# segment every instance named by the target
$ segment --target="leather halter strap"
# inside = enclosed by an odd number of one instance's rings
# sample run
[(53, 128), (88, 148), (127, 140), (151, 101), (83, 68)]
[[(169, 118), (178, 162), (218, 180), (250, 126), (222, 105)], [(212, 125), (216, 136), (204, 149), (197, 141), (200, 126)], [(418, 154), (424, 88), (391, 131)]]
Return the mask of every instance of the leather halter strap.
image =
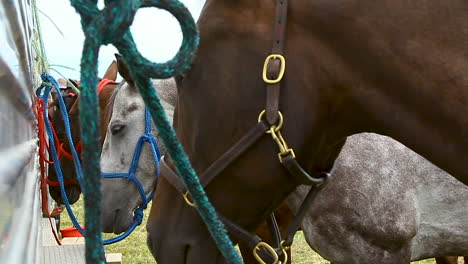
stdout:
[[(221, 156), (209, 167), (199, 176), (200, 183), (204, 188), (221, 172), (230, 164), (235, 160), (251, 146), (261, 138), (267, 132), (268, 126), (264, 122), (260, 122), (245, 134), (240, 140)], [(187, 192), (185, 186), (177, 174), (166, 162), (164, 157), (162, 157), (160, 165), (160, 169), (162, 173), (165, 177), (179, 192), (183, 193)]]
[[(280, 85), (284, 73), (285, 61), (283, 56), (287, 16), (288, 0), (276, 0), (275, 19), (274, 33), (272, 47), (272, 54), (266, 60), (264, 66), (264, 79), (267, 84), (267, 91), (265, 113), (265, 120), (262, 119), (239, 140), (204, 171), (199, 177), (200, 183), (204, 188), (221, 172), (267, 133), (268, 131), (277, 126), (280, 118), (279, 109)], [(251, 249), (265, 262), (270, 263), (274, 262), (275, 258), (271, 253), (276, 253), (276, 260), (292, 243), (294, 235), (299, 228), (306, 211), (317, 192), (324, 184), (328, 178), (329, 174), (324, 172), (311, 176), (302, 168), (296, 160), (294, 152), (290, 151), (280, 156), (280, 161), (298, 185), (302, 184), (311, 185), (312, 187), (305, 199), (294, 219), (289, 225), (285, 239), (283, 241), (273, 214), (271, 214), (267, 221), (274, 239), (273, 244), (274, 248), (258, 247), (262, 243), (262, 239), (239, 226), (228, 219), (218, 212), (218, 214), (232, 235), (238, 239), (246, 242)], [(194, 206), (187, 196), (186, 187), (178, 175), (166, 161), (164, 156), (160, 162), (160, 170), (165, 179), (179, 191), (190, 205)]]
[[(280, 55), (284, 54), (284, 46), (285, 36), (287, 21), (287, 16), (288, 0), (276, 0), (275, 18), (274, 25), (274, 33), (272, 45), (272, 50), (271, 54), (276, 54)], [(271, 125), (275, 124), (278, 120), (279, 101), (280, 91), (280, 87), (281, 81), (271, 84), (267, 84), (266, 111), (266, 118), (267, 122)], [(281, 61), (277, 59), (275, 60), (270, 60), (267, 65), (267, 77), (271, 78), (275, 78), (280, 75), (281, 65), (280, 66)]]

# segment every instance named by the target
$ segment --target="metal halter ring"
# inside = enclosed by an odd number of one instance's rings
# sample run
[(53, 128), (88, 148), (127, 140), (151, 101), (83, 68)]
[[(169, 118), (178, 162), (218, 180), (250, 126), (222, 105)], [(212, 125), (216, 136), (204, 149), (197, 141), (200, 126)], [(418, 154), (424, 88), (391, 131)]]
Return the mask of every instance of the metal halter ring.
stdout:
[(183, 197), (186, 203), (190, 206), (195, 208), (196, 207), (195, 203), (190, 200), (188, 191), (186, 191), (183, 195)]
[(289, 250), (290, 248), (290, 246), (285, 246), (284, 243), (286, 243), (286, 240), (282, 240), (280, 243), (280, 245), (281, 249), (285, 250)]
[[(277, 125), (274, 125), (274, 131), (277, 132), (282, 128), (284, 120), (282, 113), (279, 110), (278, 112), (279, 120)], [(263, 117), (266, 113), (266, 109), (262, 110), (258, 117), (258, 123), (262, 122)], [(268, 134), (268, 131), (267, 132)]]
[[(274, 84), (279, 83), (282, 79), (284, 75), (286, 65), (285, 58), (280, 54), (270, 54), (265, 60), (262, 75), (263, 81), (268, 84)], [(276, 79), (269, 79), (267, 75), (268, 68), (269, 62), (273, 59), (279, 59), (281, 64), (280, 65), (280, 69), (278, 75)]]
[(258, 255), (258, 251), (263, 247), (274, 257), (274, 261), (270, 264), (277, 264), (279, 260), (278, 254), (276, 252), (270, 245), (266, 243), (261, 241), (255, 246), (253, 250), (253, 254), (256, 260), (261, 264), (268, 264)]
[(284, 246), (285, 240), (282, 240), (280, 243), (280, 247), (284, 256), (284, 261), (283, 259), (282, 263), (287, 263), (288, 259), (288, 255), (286, 251), (290, 249), (290, 246)]

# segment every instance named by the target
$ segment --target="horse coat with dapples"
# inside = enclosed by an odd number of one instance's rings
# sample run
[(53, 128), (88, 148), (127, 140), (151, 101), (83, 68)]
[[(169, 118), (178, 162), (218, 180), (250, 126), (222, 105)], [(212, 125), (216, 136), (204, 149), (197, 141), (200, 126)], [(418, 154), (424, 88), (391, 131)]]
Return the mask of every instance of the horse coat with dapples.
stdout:
[[(350, 136), (338, 158), (330, 180), (310, 205), (302, 224), (304, 234), (309, 245), (323, 257), (335, 263), (404, 263), (405, 259), (417, 260), (437, 256), (468, 255), (468, 187), (404, 146), (388, 137), (367, 133)], [(307, 187), (301, 186), (287, 199), (288, 203), (294, 210), (298, 209), (308, 191)]]
[[(468, 22), (466, 2), (461, 0), (437, 1), (291, 1), (287, 9), (287, 20), (277, 19), (275, 8), (287, 1), (243, 0), (207, 0), (198, 22), (200, 33), (200, 46), (191, 70), (178, 77), (178, 98), (174, 116), (176, 132), (196, 171), (203, 172), (257, 124), (258, 115), (267, 107), (267, 118), (259, 120), (272, 132), (278, 129), (278, 116), (271, 102), (276, 100), (284, 118), (280, 132), (284, 140), (275, 141), (267, 134), (241, 153), (237, 159), (229, 164), (205, 186), (207, 194), (219, 213), (240, 227), (252, 231), (298, 186), (278, 160), (278, 141), (283, 148), (286, 144), (294, 150), (296, 160), (313, 178), (331, 170), (347, 136), (362, 132), (376, 132), (396, 139), (448, 172), (463, 183), (468, 183), (468, 172), (465, 167), (468, 159), (468, 80), (465, 75), (468, 70), (468, 33), (465, 29)], [(222, 262), (221, 257), (196, 211), (184, 201), (180, 180), (164, 172), (159, 182), (148, 224), (149, 238), (152, 252), (160, 263), (187, 263)], [(267, 68), (285, 66), (285, 72), (278, 89), (266, 86), (262, 79), (262, 66), (272, 46), (271, 36), (277, 33), (273, 24), (286, 22), (286, 36), (278, 41), (284, 43), (284, 63), (274, 58), (267, 62)], [(409, 262), (412, 255), (404, 251), (397, 262)], [(275, 79), (279, 71), (274, 72), (266, 78)]]

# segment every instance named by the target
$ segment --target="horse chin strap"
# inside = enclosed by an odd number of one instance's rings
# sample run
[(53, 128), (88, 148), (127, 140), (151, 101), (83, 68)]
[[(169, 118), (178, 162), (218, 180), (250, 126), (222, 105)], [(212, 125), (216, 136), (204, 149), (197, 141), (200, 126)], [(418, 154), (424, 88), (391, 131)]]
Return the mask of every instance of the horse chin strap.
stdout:
[[(285, 72), (286, 61), (283, 55), (287, 14), (287, 0), (276, 0), (274, 35), (272, 53), (265, 60), (262, 77), (267, 86), (266, 108), (259, 114), (257, 125), (251, 129), (235, 144), (206, 169), (200, 176), (200, 182), (204, 188), (209, 184), (211, 180), (266, 134), (270, 135), (279, 148), (278, 158), (280, 162), (298, 185), (304, 184), (312, 186), (294, 219), (290, 224), (287, 231), (286, 237), (282, 239), (273, 213), (267, 220), (274, 239), (273, 245), (266, 244), (257, 236), (252, 234), (218, 213), (232, 235), (238, 239), (247, 242), (258, 262), (262, 264), (271, 263), (286, 263), (288, 259), (286, 251), (292, 244), (294, 235), (299, 228), (307, 210), (317, 193), (324, 185), (329, 177), (329, 172), (323, 172), (313, 176), (309, 175), (298, 163), (293, 149), (289, 147), (281, 132), (285, 120), (279, 109), (280, 84)], [(160, 164), (161, 173), (181, 194), (189, 206), (196, 207), (190, 199), (185, 187), (176, 172), (168, 165), (163, 157)]]

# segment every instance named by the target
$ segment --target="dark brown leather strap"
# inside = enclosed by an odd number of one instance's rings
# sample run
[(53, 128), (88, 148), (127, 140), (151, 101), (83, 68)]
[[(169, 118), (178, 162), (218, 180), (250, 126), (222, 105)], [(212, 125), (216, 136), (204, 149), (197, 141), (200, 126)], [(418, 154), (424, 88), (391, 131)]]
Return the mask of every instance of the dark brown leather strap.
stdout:
[[(235, 144), (206, 169), (199, 177), (201, 185), (205, 188), (213, 179), (217, 175), (221, 172), (264, 135), (268, 129), (268, 126), (262, 121), (255, 126), (251, 129)], [(178, 176), (176, 172), (169, 166), (163, 158), (160, 163), (160, 169), (162, 173), (171, 184), (182, 193), (185, 193), (186, 188), (182, 181)]]
[[(284, 54), (284, 47), (287, 16), (288, 0), (277, 0), (276, 5), (274, 27), (274, 33), (272, 47), (272, 54)], [(278, 120), (279, 101), (280, 93), (280, 82), (274, 84), (267, 84), (266, 89), (267, 89), (266, 108), (266, 118), (267, 122), (271, 125), (275, 124)], [(274, 59), (269, 62), (267, 69), (267, 74), (268, 78), (272, 79), (276, 79), (279, 74), (280, 70), (281, 64), (279, 59)]]
[(163, 156), (160, 160), (159, 166), (160, 172), (164, 177), (171, 185), (177, 189), (177, 191), (184, 195), (185, 191), (185, 185), (178, 175), (170, 166), (166, 161), (166, 156)]
[[(262, 239), (256, 235), (249, 232), (245, 230), (222, 215), (218, 213), (218, 215), (225, 225), (228, 230), (232, 236), (234, 236), (237, 240), (245, 242), (252, 252), (259, 243), (262, 242)], [(261, 247), (258, 254), (266, 263), (273, 263), (274, 258), (270, 252), (265, 249), (266, 248)], [(273, 247), (279, 257), (282, 255), (282, 250), (278, 247)], [(273, 213), (270, 217), (274, 217)], [(276, 224), (276, 219), (275, 222)]]
[(272, 213), (267, 220), (267, 224), (271, 235), (272, 235), (272, 245), (274, 248), (278, 248), (280, 247), (281, 239), (281, 235), (278, 224), (276, 220), (275, 215), (276, 214)]
[(308, 212), (312, 202), (315, 198), (320, 190), (324, 187), (330, 177), (330, 173), (323, 173), (324, 177), (322, 183), (315, 185), (311, 186), (311, 188), (302, 203), (293, 220), (289, 225), (284, 239), (283, 246), (288, 247), (292, 245), (295, 233), (298, 231), (307, 212)]
[(209, 167), (201, 174), (200, 179), (201, 184), (204, 188), (211, 182), (213, 178), (217, 175), (249, 148), (256, 142), (265, 134), (269, 127), (263, 122), (259, 122), (257, 125), (247, 132), (248, 133), (244, 136), (234, 145), (220, 157)]
[(315, 177), (310, 175), (302, 168), (294, 157), (290, 154), (288, 154), (282, 158), (282, 163), (289, 173), (294, 179), (297, 184), (302, 185), (300, 184), (309, 185), (314, 185), (322, 183), (324, 180), (325, 176), (324, 172), (320, 172), (318, 176), (319, 177)]

